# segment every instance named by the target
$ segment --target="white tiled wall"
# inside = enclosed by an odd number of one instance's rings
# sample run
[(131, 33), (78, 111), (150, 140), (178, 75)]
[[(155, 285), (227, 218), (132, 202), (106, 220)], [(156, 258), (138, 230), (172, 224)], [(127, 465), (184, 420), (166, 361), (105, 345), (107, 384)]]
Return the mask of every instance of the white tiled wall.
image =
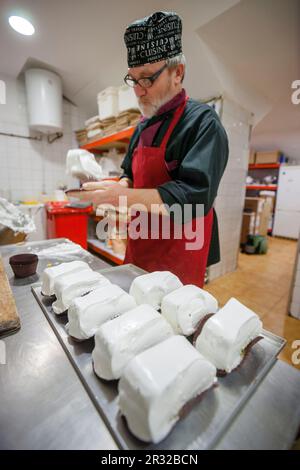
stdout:
[(226, 130), (229, 141), (229, 160), (219, 188), (218, 194), (215, 205), (218, 217), (221, 252), (221, 260), (218, 264), (214, 265), (209, 268), (209, 280), (213, 279), (235, 270), (237, 266), (237, 259), (240, 243), (240, 234), (245, 193), (245, 183), (248, 166), (249, 142), (249, 134), (251, 119), (251, 114), (226, 96), (223, 103), (222, 122)]
[[(62, 185), (74, 186), (78, 183), (65, 175), (65, 160), (67, 151), (71, 148), (78, 147), (73, 131), (83, 126), (87, 115), (75, 106), (64, 100), (63, 107), (63, 136), (52, 144), (48, 144), (45, 135), (42, 141), (38, 141), (0, 135), (0, 195), (12, 201), (27, 199), (38, 199), (42, 193), (52, 194), (55, 189)], [(25, 88), (23, 81), (10, 78), (5, 80), (7, 93), (5, 105), (0, 105), (0, 132), (34, 136), (39, 134), (32, 133), (28, 127), (28, 121)]]
[(291, 301), (291, 303), (289, 309), (290, 314), (295, 317), (299, 319), (300, 319), (300, 240), (299, 238), (298, 245), (298, 254), (296, 263), (296, 267), (294, 284), (292, 292)]

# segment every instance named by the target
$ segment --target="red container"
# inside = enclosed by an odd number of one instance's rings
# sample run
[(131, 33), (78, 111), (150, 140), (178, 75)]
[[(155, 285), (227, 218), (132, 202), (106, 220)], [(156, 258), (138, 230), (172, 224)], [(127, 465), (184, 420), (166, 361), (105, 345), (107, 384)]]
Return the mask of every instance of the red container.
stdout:
[(61, 202), (49, 202), (46, 204), (47, 224), (47, 238), (67, 238), (80, 245), (85, 249), (87, 248), (87, 237), (88, 215), (92, 210), (92, 206), (85, 208), (75, 208), (65, 207), (70, 203), (63, 201)]

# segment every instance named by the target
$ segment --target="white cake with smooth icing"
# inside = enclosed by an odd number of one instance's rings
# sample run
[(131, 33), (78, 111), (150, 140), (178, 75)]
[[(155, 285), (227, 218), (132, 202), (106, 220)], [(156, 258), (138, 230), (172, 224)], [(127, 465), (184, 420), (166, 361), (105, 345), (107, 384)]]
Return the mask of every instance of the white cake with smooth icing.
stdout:
[(162, 314), (171, 325), (175, 333), (185, 335), (191, 335), (195, 332), (200, 320), (206, 315), (210, 313), (216, 313), (218, 309), (218, 302), (210, 293), (194, 285), (185, 285), (165, 296), (162, 301), (161, 310)]
[(118, 286), (109, 283), (94, 290), (90, 293), (82, 297), (75, 298), (68, 309), (68, 331), (69, 335), (80, 340), (84, 340), (94, 336), (98, 328), (104, 323), (127, 312), (136, 306), (135, 299)]
[(150, 305), (142, 304), (119, 317), (102, 325), (95, 334), (95, 348), (92, 354), (95, 373), (101, 378), (107, 380), (119, 379), (125, 367), (132, 358), (143, 351), (166, 339), (174, 334), (172, 328), (164, 318)]
[(252, 340), (261, 334), (262, 330), (262, 323), (257, 314), (252, 311), (241, 303), (236, 298), (231, 298), (217, 313), (208, 319), (203, 328), (195, 343), (196, 349), (215, 365), (217, 369), (228, 372), (229, 373), (238, 366), (243, 358), (244, 350)]
[(83, 261), (70, 261), (72, 262), (67, 262), (59, 264), (60, 265), (50, 267), (45, 269), (42, 275), (42, 284), (41, 291), (43, 295), (51, 296), (54, 295), (54, 285), (55, 281), (61, 276), (75, 272), (79, 272), (85, 269), (90, 269), (89, 265)]
[(168, 271), (156, 271), (151, 273), (138, 276), (132, 283), (130, 289), (130, 294), (135, 298), (138, 305), (143, 304), (149, 304), (158, 310), (161, 306), (161, 302), (164, 296), (183, 285), (177, 276)]
[(101, 286), (110, 284), (109, 280), (99, 273), (90, 269), (86, 269), (81, 271), (62, 276), (59, 277), (54, 283), (54, 293), (56, 297), (56, 301), (52, 305), (53, 309), (56, 314), (61, 314), (67, 310), (74, 299)]
[(186, 403), (195, 398), (208, 389), (216, 382), (216, 368), (199, 353), (184, 336), (175, 335), (143, 352), (130, 361), (123, 373), (119, 382), (119, 405), (121, 412), (125, 417), (129, 428), (134, 435), (144, 441), (157, 443), (164, 439), (178, 420), (180, 416), (180, 411)]

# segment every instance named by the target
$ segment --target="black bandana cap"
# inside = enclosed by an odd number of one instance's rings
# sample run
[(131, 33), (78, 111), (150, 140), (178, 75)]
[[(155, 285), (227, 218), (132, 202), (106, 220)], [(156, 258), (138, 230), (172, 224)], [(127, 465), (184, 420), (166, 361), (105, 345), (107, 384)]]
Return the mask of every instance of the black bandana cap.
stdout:
[(182, 52), (182, 44), (181, 40), (182, 30), (182, 22), (180, 17), (174, 12), (163, 12), (161, 11), (134, 22), (127, 27), (124, 36), (124, 40), (127, 48), (128, 64), (129, 68), (143, 65), (149, 63), (158, 62), (162, 60), (174, 57)]

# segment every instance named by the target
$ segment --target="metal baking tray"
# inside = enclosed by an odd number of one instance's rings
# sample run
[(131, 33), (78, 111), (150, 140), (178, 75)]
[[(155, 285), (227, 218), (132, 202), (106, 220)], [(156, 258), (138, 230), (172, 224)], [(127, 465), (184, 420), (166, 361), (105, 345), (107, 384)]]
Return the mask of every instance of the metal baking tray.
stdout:
[[(210, 449), (217, 443), (237, 414), (249, 399), (255, 389), (273, 365), (278, 354), (285, 345), (285, 340), (267, 331), (263, 330), (263, 339), (255, 345), (239, 369), (224, 377), (218, 378), (218, 386), (208, 391), (199, 403), (195, 404), (190, 413), (178, 422), (170, 433), (163, 441), (156, 445), (144, 443), (135, 438), (129, 431), (124, 420), (120, 415), (117, 400), (117, 381), (111, 382), (105, 382), (98, 378), (93, 371), (91, 355), (94, 345), (94, 338), (81, 342), (76, 342), (69, 337), (66, 331), (67, 315), (56, 316), (51, 308), (52, 300), (41, 295), (40, 285), (33, 285), (32, 291), (88, 393), (117, 443), (121, 449), (171, 449), (175, 450), (186, 449)], [(112, 282), (128, 291), (132, 281), (137, 276), (146, 272), (135, 266), (130, 264), (98, 270)]]

